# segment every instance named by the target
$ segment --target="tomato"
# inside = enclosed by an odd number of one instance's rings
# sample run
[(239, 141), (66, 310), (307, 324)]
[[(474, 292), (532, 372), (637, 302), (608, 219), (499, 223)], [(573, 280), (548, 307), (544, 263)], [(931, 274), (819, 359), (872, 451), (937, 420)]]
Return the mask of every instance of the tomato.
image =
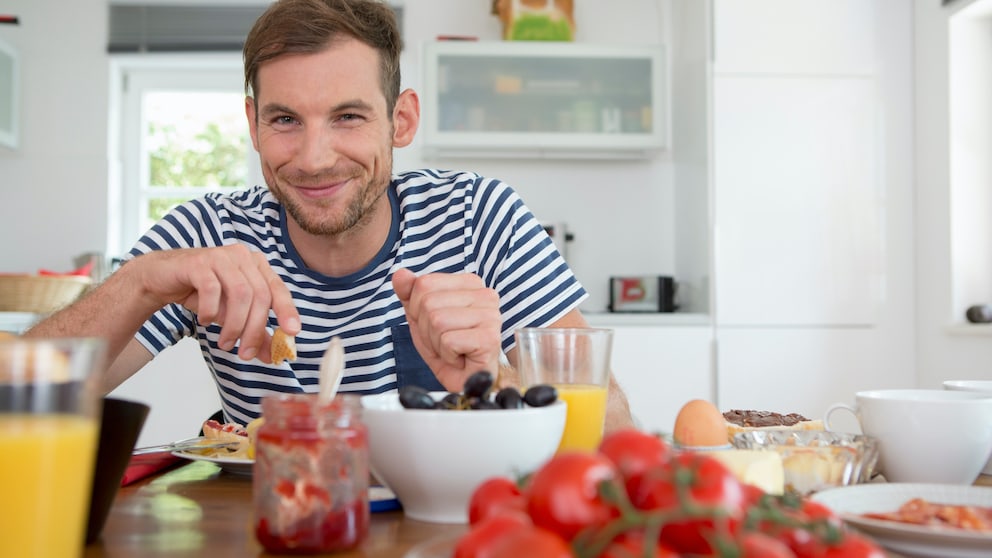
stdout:
[(599, 446), (598, 451), (613, 462), (624, 479), (628, 479), (651, 468), (662, 466), (672, 456), (672, 448), (658, 436), (631, 428), (612, 432), (604, 437)]
[(511, 533), (533, 526), (528, 515), (522, 511), (505, 509), (500, 511), (481, 520), (470, 528), (471, 529), (456, 542), (453, 558), (489, 558), (494, 556), (495, 545)]
[(674, 456), (665, 467), (651, 469), (631, 479), (628, 488), (631, 504), (642, 510), (660, 510), (679, 515), (662, 528), (661, 540), (680, 552), (705, 554), (711, 551), (710, 539), (718, 536), (727, 537), (735, 533), (743, 518), (746, 504), (744, 488), (729, 469), (716, 459), (697, 452), (684, 452)]
[(823, 553), (818, 555), (818, 557), (827, 558), (885, 558), (886, 554), (880, 547), (870, 540), (863, 536), (853, 533), (847, 532), (838, 544), (826, 546)]
[(619, 483), (619, 474), (611, 461), (603, 455), (583, 452), (569, 452), (555, 455), (533, 474), (526, 489), (527, 510), (535, 525), (549, 530), (569, 540), (586, 527), (600, 526), (619, 515), (617, 508), (600, 494), (600, 483), (609, 483), (616, 494), (622, 494), (623, 489)]
[(748, 532), (743, 535), (739, 544), (740, 553), (738, 558), (795, 558), (795, 554), (790, 549), (787, 545), (771, 536), (760, 532)]
[(575, 558), (572, 550), (567, 542), (558, 535), (547, 530), (534, 526), (528, 526), (511, 532), (494, 545), (492, 554), (484, 554), (488, 558), (521, 558), (530, 557), (553, 558)]
[(640, 530), (622, 532), (597, 558), (679, 558), (679, 554), (673, 550), (659, 543), (645, 541), (645, 533)]
[(526, 501), (518, 485), (511, 479), (507, 477), (493, 477), (483, 482), (474, 490), (469, 502), (468, 511), (469, 524), (474, 525), (484, 518), (501, 509), (508, 508), (518, 509), (522, 511), (526, 509)]

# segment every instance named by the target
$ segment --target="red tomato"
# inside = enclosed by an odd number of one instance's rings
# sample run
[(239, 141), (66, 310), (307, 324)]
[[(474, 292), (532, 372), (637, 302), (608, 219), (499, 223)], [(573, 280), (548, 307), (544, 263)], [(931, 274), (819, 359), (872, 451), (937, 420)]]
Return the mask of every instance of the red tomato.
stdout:
[(817, 555), (823, 558), (885, 558), (886, 554), (880, 547), (870, 540), (860, 535), (853, 533), (845, 533), (842, 539), (839, 543), (825, 547), (823, 554)]
[(702, 453), (684, 452), (674, 456), (665, 467), (651, 470), (632, 479), (628, 486), (631, 503), (641, 510), (662, 510), (677, 513), (682, 517), (669, 522), (662, 530), (661, 541), (680, 552), (704, 554), (711, 552), (710, 538), (727, 537), (736, 532), (744, 514), (746, 502), (744, 489), (732, 472), (719, 461)]
[(526, 501), (519, 487), (512, 479), (505, 477), (493, 477), (481, 483), (474, 491), (469, 501), (468, 512), (469, 524), (474, 525), (484, 518), (501, 509), (511, 508), (523, 511), (526, 509)]
[(748, 532), (743, 535), (739, 545), (740, 551), (739, 558), (795, 558), (795, 554), (782, 542), (769, 535), (758, 532)]
[(623, 489), (619, 483), (619, 474), (611, 461), (604, 456), (595, 453), (573, 452), (555, 455), (533, 474), (526, 490), (527, 510), (535, 525), (551, 531), (570, 541), (574, 536), (586, 527), (602, 525), (619, 514), (617, 508), (601, 496), (600, 483), (611, 483), (617, 494), (622, 494)]
[(491, 558), (494, 554), (496, 544), (512, 533), (532, 526), (529, 516), (525, 512), (514, 510), (503, 510), (481, 520), (457, 541), (454, 551), (453, 558)]
[(484, 556), (494, 558), (521, 558), (530, 557), (553, 558), (571, 558), (575, 557), (568, 543), (557, 534), (535, 526), (529, 526), (511, 532), (507, 535), (493, 547), (493, 553)]
[(671, 447), (658, 436), (632, 428), (615, 431), (605, 436), (599, 446), (598, 451), (607, 457), (613, 462), (624, 479), (628, 479), (643, 472), (647, 469), (663, 465), (672, 455)]
[(680, 555), (673, 550), (659, 543), (645, 541), (645, 533), (640, 530), (622, 532), (598, 558), (679, 558)]

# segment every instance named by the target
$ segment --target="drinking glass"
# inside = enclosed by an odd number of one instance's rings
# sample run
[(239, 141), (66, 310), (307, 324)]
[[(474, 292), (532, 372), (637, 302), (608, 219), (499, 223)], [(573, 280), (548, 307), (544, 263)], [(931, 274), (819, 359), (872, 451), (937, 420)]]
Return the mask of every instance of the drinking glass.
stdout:
[(558, 451), (575, 450), (595, 450), (602, 439), (606, 412), (613, 333), (612, 329), (596, 328), (521, 328), (515, 332), (518, 351), (518, 369), (524, 390), (533, 385), (550, 384), (557, 389), (558, 397), (567, 403), (566, 423)]
[(97, 382), (104, 362), (105, 346), (103, 340), (84, 338), (46, 339), (17, 338), (0, 342), (0, 493), (0, 555), (30, 558), (62, 558), (82, 555), (99, 429), (101, 408)]

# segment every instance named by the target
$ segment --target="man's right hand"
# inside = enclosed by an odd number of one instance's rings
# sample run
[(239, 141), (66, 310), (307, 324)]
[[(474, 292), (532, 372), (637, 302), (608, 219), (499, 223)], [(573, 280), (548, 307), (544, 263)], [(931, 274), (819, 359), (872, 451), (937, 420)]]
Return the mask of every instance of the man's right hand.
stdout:
[(141, 296), (156, 310), (170, 303), (178, 303), (196, 314), (201, 325), (216, 323), (222, 327), (217, 345), (224, 350), (232, 350), (240, 338), (239, 356), (243, 361), (257, 357), (264, 362), (270, 361), (270, 338), (266, 331), (269, 309), (274, 310), (281, 329), (291, 336), (300, 332), (300, 318), (289, 290), (269, 265), (263, 254), (252, 251), (243, 245), (156, 251), (137, 257), (124, 266), (139, 283)]

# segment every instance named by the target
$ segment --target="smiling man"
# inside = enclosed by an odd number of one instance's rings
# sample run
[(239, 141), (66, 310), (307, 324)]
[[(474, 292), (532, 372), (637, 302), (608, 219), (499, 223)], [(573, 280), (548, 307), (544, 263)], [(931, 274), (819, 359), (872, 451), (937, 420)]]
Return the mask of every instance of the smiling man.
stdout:
[[(400, 35), (392, 9), (376, 0), (279, 0), (262, 15), (248, 35), (244, 49), (247, 119), (266, 183), (232, 195), (213, 194), (181, 204), (146, 233), (131, 250), (126, 264), (86, 297), (30, 330), (29, 336), (93, 335), (109, 338), (112, 361), (104, 386), (108, 391), (132, 375), (157, 354), (187, 336), (196, 337), (217, 384), (226, 420), (243, 424), (259, 415), (261, 398), (278, 392), (316, 392), (319, 362), (332, 336), (341, 337), (346, 353), (346, 369), (340, 392), (379, 393), (410, 384), (459, 392), (466, 377), (479, 370), (498, 372), (502, 384), (516, 384), (514, 332), (519, 327), (586, 327), (578, 307), (587, 295), (537, 220), (508, 184), (469, 172), (426, 169), (393, 174), (391, 150), (411, 144), (419, 123), (419, 101), (414, 90), (400, 91)], [(271, 363), (271, 334), (277, 327), (296, 337), (297, 360)], [(625, 396), (613, 380), (606, 429), (631, 424)]]

